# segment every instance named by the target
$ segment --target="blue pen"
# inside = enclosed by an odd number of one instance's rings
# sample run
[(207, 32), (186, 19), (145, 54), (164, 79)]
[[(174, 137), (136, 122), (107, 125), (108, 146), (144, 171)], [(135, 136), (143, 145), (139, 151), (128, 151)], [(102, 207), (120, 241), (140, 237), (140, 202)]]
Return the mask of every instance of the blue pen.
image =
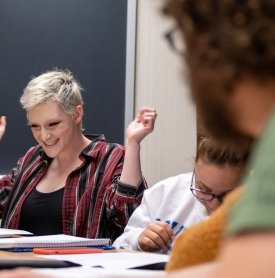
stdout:
[(33, 248), (11, 248), (13, 249), (9, 249), (9, 251), (16, 252), (32, 252), (33, 250)]
[(93, 245), (95, 246), (91, 246), (89, 247), (96, 248), (97, 248), (105, 250), (111, 250), (115, 249), (115, 247), (111, 245)]
[(106, 245), (108, 246), (103, 246), (102, 249), (105, 250), (111, 250), (115, 249), (115, 247), (111, 245)]

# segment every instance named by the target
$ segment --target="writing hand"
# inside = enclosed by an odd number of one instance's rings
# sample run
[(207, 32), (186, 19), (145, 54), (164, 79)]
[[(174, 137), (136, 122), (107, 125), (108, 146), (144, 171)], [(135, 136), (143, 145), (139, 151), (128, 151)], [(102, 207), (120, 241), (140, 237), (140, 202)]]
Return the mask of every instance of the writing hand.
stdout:
[(162, 221), (157, 221), (151, 223), (147, 225), (146, 229), (142, 232), (138, 239), (138, 242), (141, 249), (148, 252), (154, 252), (162, 250), (167, 248), (172, 240), (174, 240), (174, 236), (172, 228), (166, 223)]

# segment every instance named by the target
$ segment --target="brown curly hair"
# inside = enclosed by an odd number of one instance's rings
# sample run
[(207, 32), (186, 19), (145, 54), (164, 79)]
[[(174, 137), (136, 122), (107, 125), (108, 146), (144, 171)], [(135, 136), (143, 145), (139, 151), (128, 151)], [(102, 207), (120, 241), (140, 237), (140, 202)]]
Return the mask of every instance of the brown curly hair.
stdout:
[[(187, 46), (188, 61), (192, 63), (191, 59), (199, 60), (200, 66), (213, 68), (221, 66), (229, 68), (228, 72), (232, 78), (237, 78), (246, 74), (255, 76), (256, 78), (275, 77), (275, 71), (275, 1), (265, 0), (167, 0), (167, 4), (164, 10), (166, 14), (173, 15), (176, 19), (179, 26), (183, 31)], [(188, 49), (193, 51), (188, 53)]]
[(215, 137), (222, 140), (235, 139), (238, 144), (250, 144), (253, 139), (234, 129), (230, 120), (230, 116), (224, 105), (232, 93), (234, 85), (243, 78), (249, 77), (258, 82), (274, 79), (275, 73), (275, 1), (267, 0), (166, 0), (164, 13), (175, 18), (178, 26), (184, 37), (186, 48), (184, 57), (189, 67), (190, 81), (193, 96), (205, 125)]

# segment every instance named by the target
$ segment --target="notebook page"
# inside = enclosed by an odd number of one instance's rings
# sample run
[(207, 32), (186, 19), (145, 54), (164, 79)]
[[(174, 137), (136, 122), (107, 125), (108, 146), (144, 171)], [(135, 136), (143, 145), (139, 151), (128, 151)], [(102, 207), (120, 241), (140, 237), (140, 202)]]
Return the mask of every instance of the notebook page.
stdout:
[(18, 235), (23, 236), (33, 235), (32, 233), (24, 230), (12, 229), (0, 228), (0, 238), (11, 237)]

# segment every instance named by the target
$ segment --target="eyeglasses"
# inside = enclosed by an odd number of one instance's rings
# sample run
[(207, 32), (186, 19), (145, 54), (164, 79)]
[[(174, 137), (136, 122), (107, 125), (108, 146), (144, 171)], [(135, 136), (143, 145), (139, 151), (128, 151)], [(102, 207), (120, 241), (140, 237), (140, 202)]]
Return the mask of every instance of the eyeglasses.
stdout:
[(182, 33), (181, 35), (180, 30), (176, 27), (174, 27), (174, 28), (165, 33), (164, 36), (168, 42), (171, 48), (177, 53), (181, 55), (184, 55), (185, 49)]
[(211, 201), (215, 198), (222, 202), (227, 193), (225, 193), (218, 195), (206, 192), (202, 190), (198, 189), (194, 187), (195, 179), (195, 171), (193, 171), (192, 179), (191, 182), (190, 189), (193, 195), (198, 199), (206, 201)]

